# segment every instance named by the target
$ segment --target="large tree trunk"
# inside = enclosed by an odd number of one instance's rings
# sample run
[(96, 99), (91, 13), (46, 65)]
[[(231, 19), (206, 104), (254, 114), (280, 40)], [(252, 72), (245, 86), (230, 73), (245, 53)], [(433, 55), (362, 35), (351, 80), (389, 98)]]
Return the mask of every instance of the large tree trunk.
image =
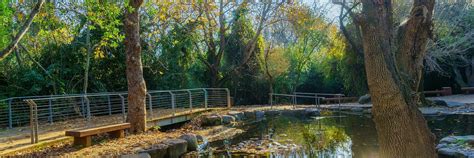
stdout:
[(411, 15), (407, 22), (399, 29), (405, 29), (399, 32), (398, 40), (395, 40), (395, 32), (392, 21), (392, 8), (390, 0), (362, 0), (363, 7), (361, 16), (358, 16), (363, 38), (363, 45), (365, 61), (369, 90), (372, 96), (374, 121), (376, 125), (380, 147), (380, 157), (424, 157), (428, 158), (437, 157), (434, 137), (430, 131), (423, 116), (416, 106), (419, 104), (419, 96), (416, 92), (420, 83), (423, 60), (426, 51), (425, 47), (428, 39), (431, 25), (431, 18), (434, 2), (433, 0), (415, 0)]
[(133, 9), (126, 9), (125, 14), (124, 25), (125, 33), (125, 37), (124, 44), (125, 42), (126, 61), (127, 67), (126, 71), (128, 84), (128, 120), (131, 124), (130, 133), (140, 133), (146, 131), (146, 111), (145, 107), (146, 91), (146, 85), (143, 76), (143, 72), (141, 58), (141, 50), (139, 30), (139, 10), (141, 3), (142, 5), (143, 0), (129, 0), (129, 6)]

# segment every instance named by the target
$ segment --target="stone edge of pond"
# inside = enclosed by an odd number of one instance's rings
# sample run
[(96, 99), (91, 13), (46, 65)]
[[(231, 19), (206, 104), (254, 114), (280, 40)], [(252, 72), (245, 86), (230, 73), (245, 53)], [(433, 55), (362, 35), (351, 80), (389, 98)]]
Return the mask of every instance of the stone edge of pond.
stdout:
[(441, 139), (439, 144), (435, 147), (440, 155), (450, 157), (470, 157), (468, 158), (474, 157), (474, 135), (467, 135), (465, 136), (451, 136), (445, 137)]
[[(305, 116), (318, 116), (322, 113), (319, 109), (311, 108), (307, 108), (303, 109), (277, 109), (255, 110), (234, 110), (229, 111), (224, 114), (213, 113), (203, 114), (195, 119), (200, 119), (201, 124), (204, 126), (208, 126), (231, 125), (237, 122), (248, 121), (259, 121), (266, 117), (270, 117), (282, 115), (297, 116), (302, 116), (302, 114)], [(119, 155), (120, 158), (165, 158), (177, 158), (189, 152), (193, 152), (207, 148), (207, 140), (203, 136), (190, 133), (184, 134), (179, 137), (175, 139), (168, 139), (158, 144), (153, 145), (150, 149), (136, 149), (136, 154)]]

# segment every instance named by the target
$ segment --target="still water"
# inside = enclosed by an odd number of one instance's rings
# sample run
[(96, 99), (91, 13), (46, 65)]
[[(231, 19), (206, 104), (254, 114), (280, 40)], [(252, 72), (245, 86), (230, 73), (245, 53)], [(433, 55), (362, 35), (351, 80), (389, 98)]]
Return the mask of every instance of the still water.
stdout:
[[(225, 146), (232, 146), (248, 140), (263, 139), (269, 139), (284, 144), (297, 144), (301, 148), (290, 152), (283, 153), (279, 152), (267, 153), (262, 157), (272, 157), (276, 158), (283, 157), (306, 157), (337, 158), (356, 157), (360, 158), (373, 157), (378, 157), (378, 150), (377, 135), (374, 123), (369, 115), (358, 115), (337, 113), (333, 113), (328, 115), (315, 117), (285, 116), (266, 118), (262, 121), (249, 124), (243, 127), (246, 132), (231, 139), (220, 142), (215, 142), (210, 144), (211, 147), (219, 148), (225, 150)], [(449, 116), (426, 116), (429, 126), (434, 134), (436, 135), (438, 140), (449, 135), (470, 135), (474, 134), (474, 115), (451, 115)], [(207, 153), (205, 157), (234, 157), (246, 157), (250, 154), (236, 153)]]

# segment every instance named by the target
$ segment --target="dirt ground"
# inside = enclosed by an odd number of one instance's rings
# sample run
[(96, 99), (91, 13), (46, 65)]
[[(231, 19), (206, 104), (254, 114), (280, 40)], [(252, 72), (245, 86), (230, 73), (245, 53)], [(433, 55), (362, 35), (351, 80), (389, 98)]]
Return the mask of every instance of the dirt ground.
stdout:
[[(104, 116), (92, 117), (90, 122), (83, 118), (74, 119), (66, 121), (56, 122), (52, 124), (48, 123), (43, 123), (39, 125), (38, 137), (40, 141), (44, 141), (57, 139), (65, 136), (64, 131), (84, 128), (88, 128), (107, 125), (111, 124), (122, 123), (124, 122), (122, 114), (116, 114), (112, 115), (108, 115)], [(31, 143), (30, 133), (31, 133), (29, 125), (22, 127), (17, 127), (0, 131), (0, 151), (28, 145)], [(162, 117), (170, 116), (174, 111), (177, 114), (181, 114), (185, 113), (190, 112), (189, 109), (157, 109), (153, 111), (152, 117), (148, 119), (154, 119)], [(192, 109), (195, 111), (200, 111), (205, 109), (202, 108), (200, 109)]]
[[(68, 141), (49, 145), (41, 146), (36, 148), (9, 154), (9, 156), (43, 157), (51, 156), (72, 157), (104, 156), (115, 156), (135, 153), (138, 151), (148, 149), (157, 144), (167, 139), (177, 138), (183, 134), (188, 133), (193, 133), (201, 135), (205, 137), (210, 141), (216, 141), (231, 137), (240, 133), (244, 132), (243, 130), (228, 126), (216, 126), (208, 128), (202, 128), (198, 126), (196, 122), (191, 121), (183, 126), (182, 128), (165, 131), (151, 130), (141, 134), (133, 135), (127, 134), (126, 138), (116, 139), (109, 139), (106, 134), (97, 136), (93, 138), (93, 146), (81, 149), (73, 146), (72, 141)], [(220, 111), (218, 113), (224, 113), (228, 111)]]

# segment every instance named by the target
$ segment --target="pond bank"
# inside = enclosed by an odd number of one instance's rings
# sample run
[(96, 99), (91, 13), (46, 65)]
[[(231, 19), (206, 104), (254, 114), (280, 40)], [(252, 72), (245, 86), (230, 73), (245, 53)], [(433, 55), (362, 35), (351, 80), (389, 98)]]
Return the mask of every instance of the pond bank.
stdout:
[[(201, 115), (177, 129), (165, 130), (152, 130), (142, 134), (134, 135), (129, 135), (125, 138), (116, 140), (104, 139), (108, 136), (101, 136), (94, 140), (97, 144), (88, 148), (80, 149), (72, 147), (70, 142), (61, 143), (14, 154), (24, 156), (70, 156), (74, 157), (89, 156), (121, 156), (127, 157), (136, 156), (149, 156), (154, 157), (176, 155), (187, 153), (191, 157), (199, 153), (198, 151), (211, 150), (215, 153), (233, 153), (242, 155), (249, 154), (264, 154), (297, 150), (301, 149), (304, 143), (301, 138), (292, 136), (286, 133), (296, 133), (301, 134), (302, 130), (308, 131), (306, 134), (323, 129), (324, 133), (329, 136), (333, 135), (341, 141), (351, 140), (351, 144), (342, 144), (350, 149), (346, 153), (352, 153), (359, 156), (373, 156), (377, 146), (375, 129), (370, 117), (370, 108), (353, 107), (342, 110), (343, 114), (332, 115), (341, 109), (316, 109), (314, 105), (299, 105), (295, 106), (276, 106), (272, 107), (266, 106), (236, 107), (229, 110), (212, 111)], [(443, 136), (451, 134), (462, 134), (464, 133), (443, 133), (454, 129), (432, 126), (438, 124), (438, 116), (427, 118), (434, 133)], [(276, 125), (274, 119), (283, 121), (283, 126)], [(333, 137), (323, 138), (323, 140), (330, 142)], [(322, 128), (316, 125), (321, 121)], [(303, 128), (307, 123), (310, 129)], [(299, 124), (293, 128), (293, 123)], [(456, 124), (446, 122), (452, 126)], [(314, 138), (320, 139), (316, 134)], [(345, 113), (357, 114), (356, 116)], [(321, 144), (315, 139), (316, 144)], [(284, 129), (289, 131), (280, 131)]]

